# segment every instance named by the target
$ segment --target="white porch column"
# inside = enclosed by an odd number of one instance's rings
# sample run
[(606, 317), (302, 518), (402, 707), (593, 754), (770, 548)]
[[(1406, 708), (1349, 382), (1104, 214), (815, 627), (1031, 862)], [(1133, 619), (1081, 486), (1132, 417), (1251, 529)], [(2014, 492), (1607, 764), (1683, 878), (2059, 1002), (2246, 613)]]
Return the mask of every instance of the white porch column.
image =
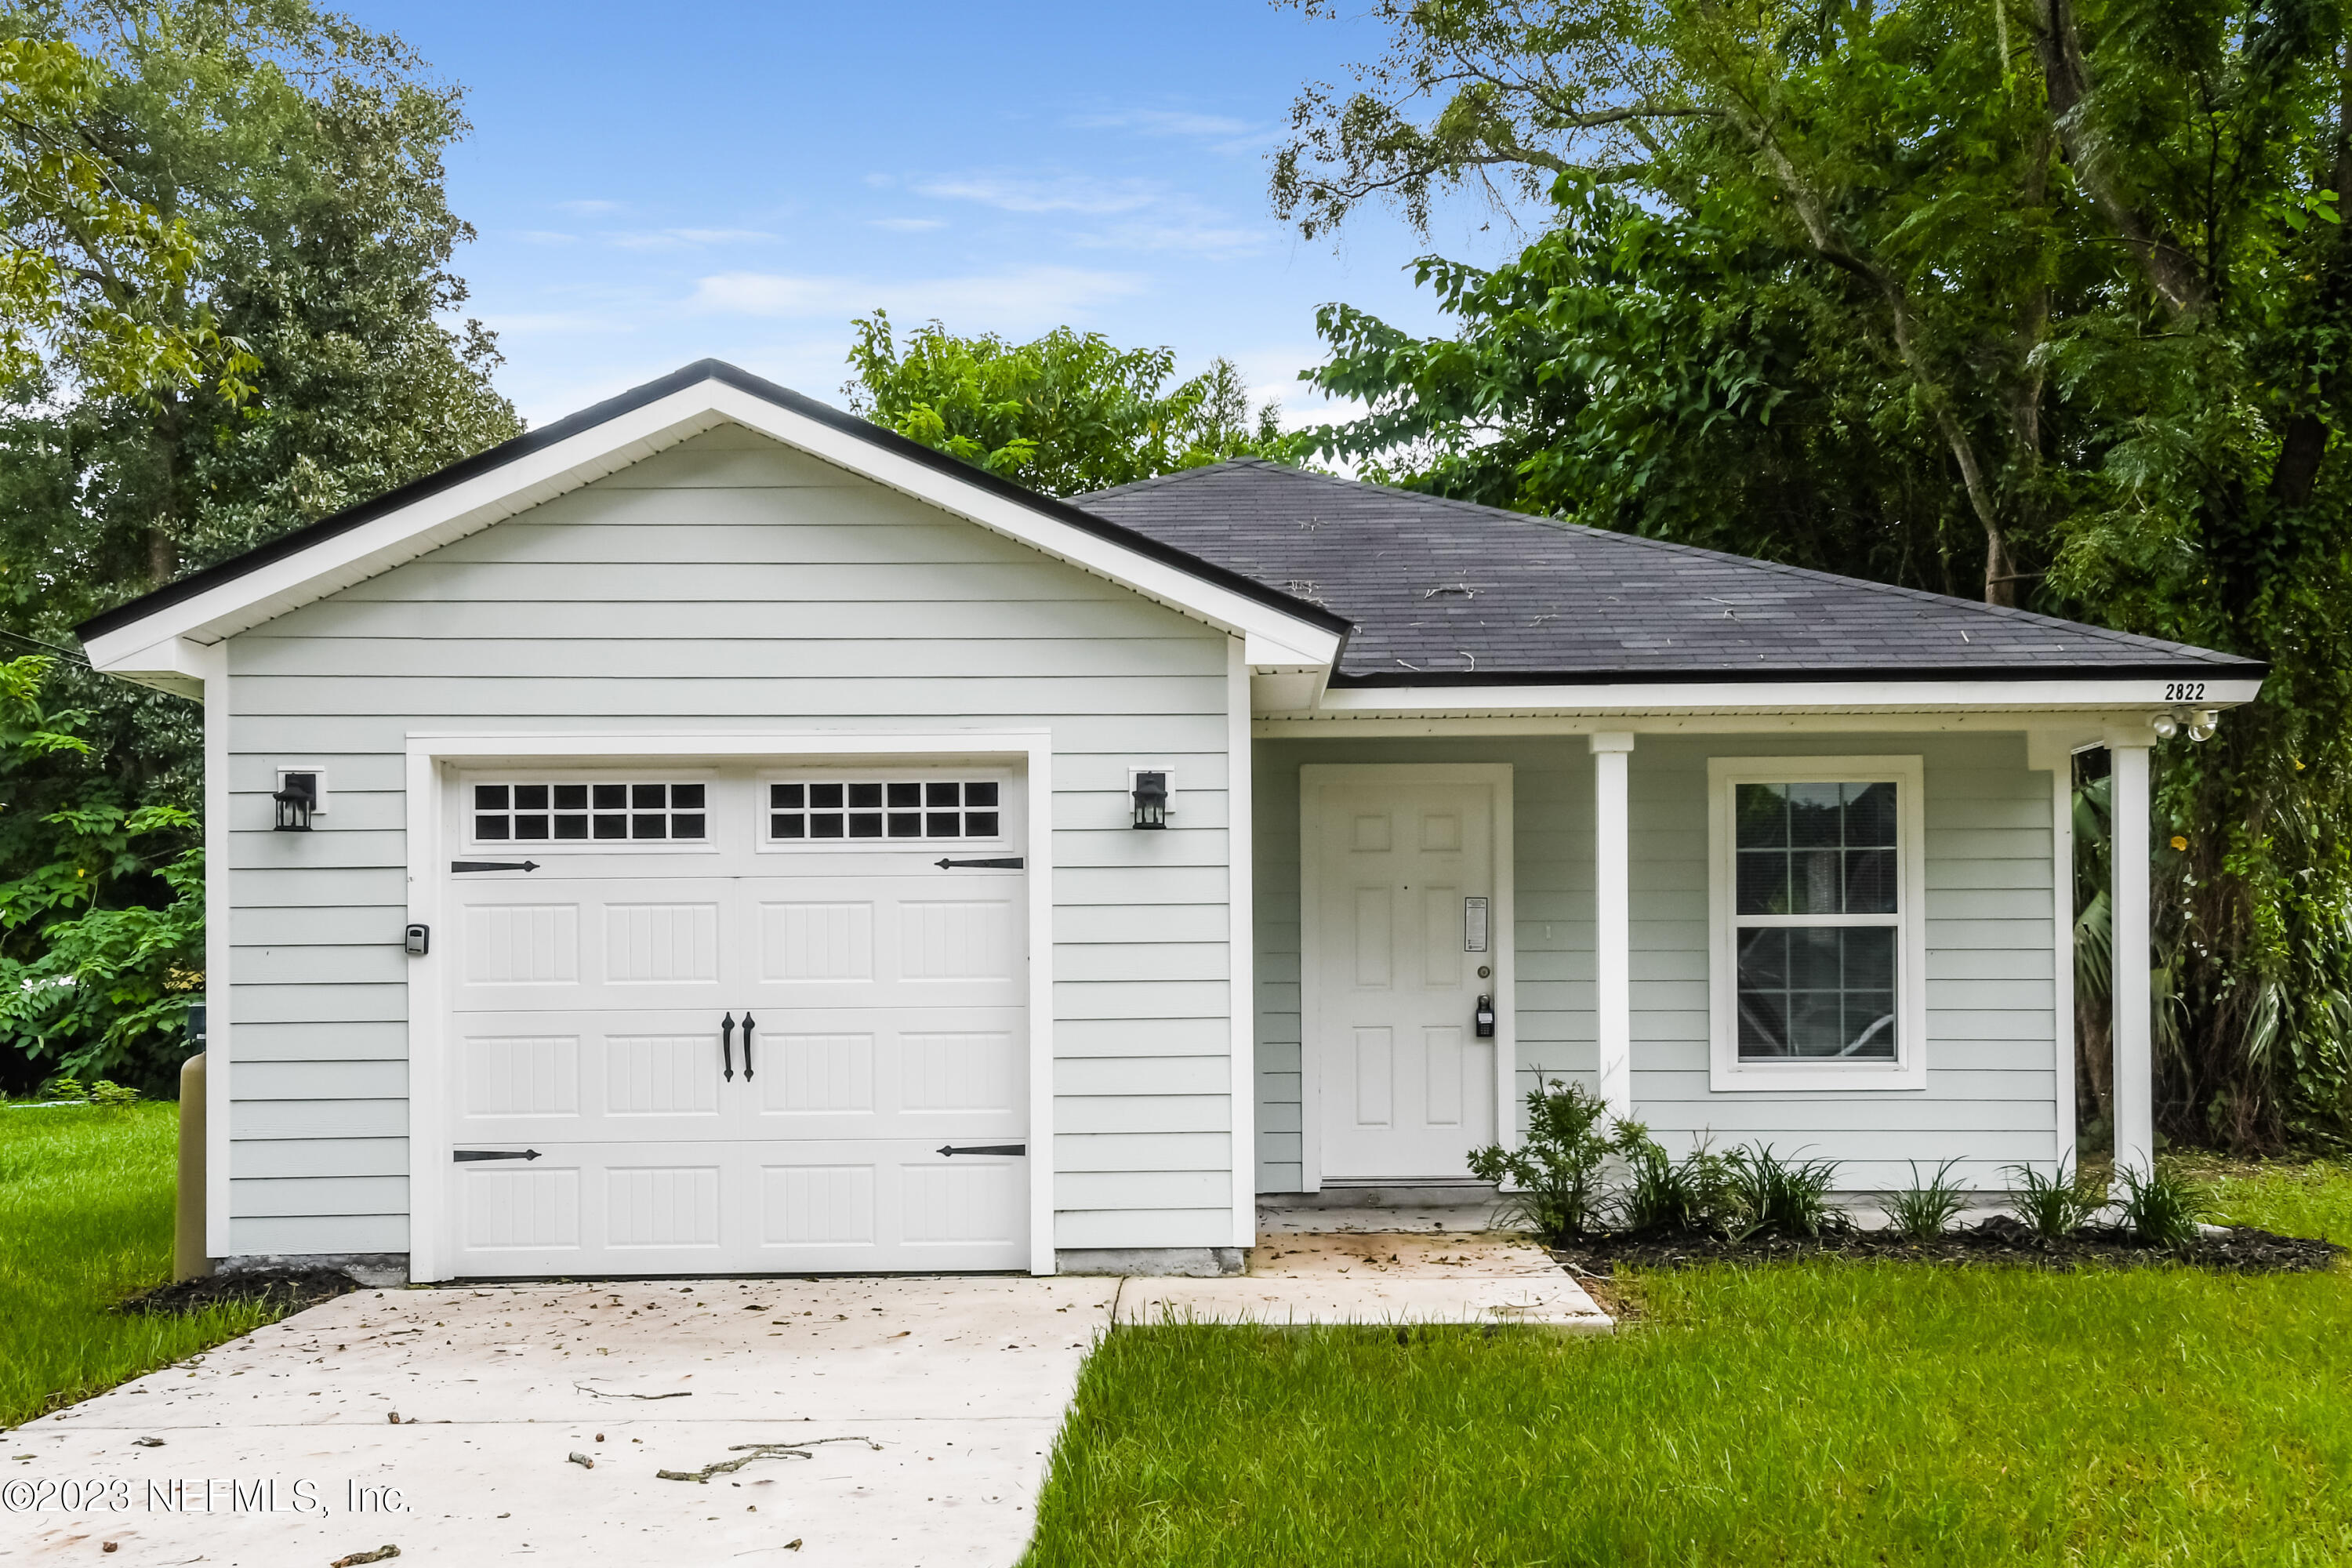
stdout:
[(1624, 1121), (1633, 1117), (1630, 1052), (1631, 1014), (1630, 825), (1629, 821), (1628, 758), (1635, 741), (1632, 732), (1599, 732), (1589, 736), (1594, 764), (1596, 1026), (1600, 1093), (1614, 1117)]
[(2112, 964), (2111, 980), (2114, 1140), (2116, 1168), (2149, 1172), (2154, 1164), (2153, 1067), (2150, 991), (2150, 732), (2146, 728), (2112, 730), (2106, 737), (2112, 762)]

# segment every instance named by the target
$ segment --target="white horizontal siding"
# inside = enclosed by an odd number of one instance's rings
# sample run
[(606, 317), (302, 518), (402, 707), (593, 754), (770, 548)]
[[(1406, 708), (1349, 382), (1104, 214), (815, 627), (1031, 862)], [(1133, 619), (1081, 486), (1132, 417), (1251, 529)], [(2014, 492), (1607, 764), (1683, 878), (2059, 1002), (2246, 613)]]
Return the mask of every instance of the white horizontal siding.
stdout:
[[(1059, 1205), (1076, 1216), (1074, 1246), (1215, 1246), (1232, 1242), (1226, 645), (1223, 636), (1111, 584), (731, 427), (702, 437), (235, 637), (230, 651), (232, 1037), (232, 1237), (240, 1252), (398, 1250), (406, 1247), (407, 1026), (404, 743), (410, 731), (1011, 729), (1051, 728), (1055, 757), (1053, 948), (1055, 963)], [(330, 809), (300, 840), (268, 831), (277, 768), (297, 764), (325, 769)], [(1129, 827), (1128, 770), (1141, 761), (1174, 771), (1171, 830), (1146, 836)]]
[(1572, 737), (1505, 740), (1259, 741), (1255, 752), (1256, 876), (1257, 1179), (1261, 1192), (1294, 1191), (1301, 1184), (1300, 853), (1299, 768), (1303, 763), (1510, 763), (1514, 771), (1517, 984), (1513, 1010), (1517, 1040), (1517, 1077), (1524, 1089), (1553, 1077), (1590, 1077), (1596, 1066), (1592, 1012), (1591, 765), (1584, 740)]
[[(1805, 740), (1643, 736), (1633, 755), (1632, 815), (1643, 852), (1633, 864), (1634, 1091), (1637, 1111), (1669, 1147), (1758, 1142), (1840, 1163), (1840, 1185), (1864, 1190), (1907, 1184), (1914, 1161), (1924, 1170), (1957, 1158), (1962, 1180), (2007, 1186), (2004, 1167), (2027, 1162), (2046, 1172), (2055, 1161), (2058, 1080), (2054, 1068), (2050, 798), (2047, 777), (2025, 769), (2022, 738), (2010, 735), (1885, 737), (1843, 735)], [(1925, 758), (1927, 1084), (1924, 1090), (1799, 1094), (1717, 1093), (1710, 1090), (1706, 881), (1706, 759), (1710, 755), (1917, 753)]]
[[(1963, 1180), (2006, 1186), (2005, 1166), (2030, 1162), (2047, 1171), (2055, 1156), (2056, 1094), (2073, 1092), (2054, 1070), (2049, 782), (2027, 770), (2018, 736), (1872, 737), (1841, 734), (1805, 739), (1643, 735), (1632, 758), (1633, 1090), (1637, 1112), (1671, 1146), (1760, 1142), (1841, 1162), (1843, 1184), (1862, 1190), (1906, 1184), (1910, 1163), (1960, 1159)], [(1920, 753), (1926, 757), (1928, 1085), (1925, 1091), (1850, 1091), (1835, 1095), (1717, 1094), (1709, 1087), (1706, 766), (1709, 755), (1812, 754)], [(1257, 1168), (1261, 1191), (1291, 1191), (1301, 1180), (1297, 770), (1303, 763), (1512, 762), (1517, 784), (1517, 1020), (1522, 1090), (1553, 1078), (1588, 1080), (1594, 1068), (1591, 760), (1583, 740), (1258, 742), (1257, 750)]]

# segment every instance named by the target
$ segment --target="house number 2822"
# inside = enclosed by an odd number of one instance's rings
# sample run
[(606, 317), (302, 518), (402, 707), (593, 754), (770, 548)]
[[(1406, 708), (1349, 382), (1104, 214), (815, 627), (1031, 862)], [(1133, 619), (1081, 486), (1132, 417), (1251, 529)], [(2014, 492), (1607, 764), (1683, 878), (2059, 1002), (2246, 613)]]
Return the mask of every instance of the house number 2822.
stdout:
[(2168, 683), (2165, 688), (2164, 700), (2170, 702), (2193, 702), (2204, 700), (2207, 688), (2204, 682), (2185, 682), (2181, 683)]

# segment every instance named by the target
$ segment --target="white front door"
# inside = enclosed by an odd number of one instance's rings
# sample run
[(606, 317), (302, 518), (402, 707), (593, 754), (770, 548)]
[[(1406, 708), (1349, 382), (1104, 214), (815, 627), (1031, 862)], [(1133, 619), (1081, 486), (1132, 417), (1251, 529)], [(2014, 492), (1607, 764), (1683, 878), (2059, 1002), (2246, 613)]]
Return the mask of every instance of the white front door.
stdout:
[(782, 769), (747, 765), (698, 770), (546, 767), (468, 773), (454, 781), (447, 812), (452, 953), (450, 1232), (458, 1277), (1003, 1269), (1026, 1266), (1026, 879), (1022, 858), (1022, 778), (1001, 766)]
[[(1307, 867), (1304, 961), (1307, 993), (1307, 1070), (1314, 1079), (1320, 1180), (1397, 1182), (1468, 1179), (1467, 1152), (1495, 1140), (1508, 974), (1507, 898), (1498, 898), (1497, 853), (1507, 853), (1509, 780), (1507, 767), (1304, 768), (1302, 825)], [(1480, 1033), (1482, 1002), (1496, 1020)]]

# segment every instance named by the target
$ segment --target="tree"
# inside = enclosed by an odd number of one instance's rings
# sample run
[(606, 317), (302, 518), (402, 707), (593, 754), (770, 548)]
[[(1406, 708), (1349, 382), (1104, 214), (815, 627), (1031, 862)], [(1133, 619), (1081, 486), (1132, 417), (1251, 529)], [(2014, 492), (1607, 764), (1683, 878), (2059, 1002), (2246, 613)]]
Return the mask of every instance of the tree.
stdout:
[(1325, 436), (1331, 447), (1411, 468), (1419, 483), (1538, 510), (2015, 603), (2271, 659), (2265, 696), (2202, 749), (2175, 742), (2160, 753), (2159, 815), (2184, 847), (2158, 861), (2174, 1025), (2160, 1043), (2160, 1112), (2172, 1133), (2273, 1140), (2298, 1123), (2352, 1115), (2352, 381), (2346, 373), (2352, 263), (2338, 211), (2352, 201), (2352, 90), (2342, 0), (1901, 0), (1874, 6), (1696, 0), (1591, 7), (1554, 0), (1384, 5), (1393, 47), (1347, 102), (1310, 89), (1274, 171), (1276, 207), (1317, 233), (1383, 195), (1424, 219), (1432, 193), (1482, 178), (1555, 195), (1556, 226), (1492, 273), (1423, 260), (1461, 331), (1418, 341), (1339, 307), (1323, 316), (1335, 355), (1315, 379), (1372, 404), (1371, 417)]
[[(0, 1086), (20, 1088), (57, 1071), (79, 1078), (121, 1078), (148, 1091), (171, 1092), (172, 1046), (184, 1033), (186, 1008), (203, 984), (203, 854), (191, 838), (195, 818), (180, 807), (159, 804), (127, 811), (88, 777), (79, 798), (41, 800), (53, 793), (54, 773), (41, 765), (62, 754), (89, 757), (94, 748), (78, 731), (83, 714), (46, 707), (41, 690), (52, 661), (33, 657), (0, 663), (0, 780), (8, 785), (0, 830), (21, 873), (0, 882)], [(26, 781), (26, 773), (50, 773), (47, 780)]]
[[(135, 320), (247, 357), (199, 379), (178, 371), (127, 380), (108, 372), (101, 341), (5, 318), (47, 351), (0, 403), (0, 637), (61, 648), (86, 616), (518, 434), (521, 424), (490, 384), (496, 344), (478, 322), (444, 328), (467, 300), (452, 258), (472, 231), (446, 207), (442, 155), (466, 130), (459, 89), (434, 79), (404, 44), (297, 0), (38, 0), (0, 16), (0, 45), (86, 62), (79, 92), (56, 99), (38, 132), (75, 149), (102, 189), (186, 238), (184, 275), (145, 274), (125, 310)], [(71, 925), (47, 919), (16, 927), (16, 963), (60, 962), (55, 943), (118, 942), (140, 917), (195, 910), (167, 872), (194, 847), (201, 768), (199, 715), (184, 700), (120, 685), (63, 658), (44, 673), (45, 702), (73, 714), (82, 745), (21, 759), (0, 824), (0, 885), (22, 891), (51, 867), (86, 864), (94, 835), (137, 833), (137, 858)], [(57, 1050), (126, 1049), (136, 1058), (117, 1069), (158, 1079), (177, 1046), (176, 1001), (131, 1037), (115, 1028), (126, 1013), (79, 1013), (42, 1025)], [(36, 236), (63, 265), (89, 266), (94, 255), (74, 234), (26, 218), (34, 209), (5, 189), (9, 236)], [(0, 129), (0, 143), (24, 156), (38, 143), (22, 121)]]
[(154, 387), (192, 385), (215, 372), (220, 392), (233, 398), (243, 390), (238, 375), (251, 364), (237, 344), (221, 341), (207, 309), (184, 305), (200, 244), (183, 220), (164, 216), (125, 191), (108, 163), (85, 142), (81, 128), (112, 84), (110, 71), (67, 38), (0, 37), (0, 383), (38, 375), (52, 364), (69, 365), (81, 383), (100, 393), (141, 395)]
[(1101, 335), (1060, 327), (1030, 342), (1016, 344), (998, 336), (958, 337), (935, 321), (911, 332), (901, 348), (885, 311), (854, 322), (856, 337), (848, 358), (856, 377), (843, 387), (853, 412), (908, 437), (1055, 497), (1076, 494), (1245, 455), (1286, 458), (1296, 442), (1278, 429), (1278, 404), (1267, 402), (1250, 428), (1247, 397), (1235, 365), (1221, 358), (1204, 374), (1170, 386), (1175, 358), (1171, 348), (1119, 350)]
[(79, 40), (105, 68), (71, 131), (111, 186), (187, 233), (202, 259), (179, 287), (140, 299), (139, 310), (190, 330), (204, 322), (251, 351), (243, 384), (227, 388), (161, 380), (110, 396), (71, 358), (23, 387), (5, 441), (16, 500), (35, 500), (0, 526), (14, 599), (46, 605), (40, 634), (51, 638), (95, 609), (170, 581), (184, 563), (221, 558), (517, 433), (519, 421), (488, 384), (496, 347), (477, 323), (456, 334), (439, 325), (467, 297), (449, 260), (471, 230), (446, 208), (441, 152), (465, 131), (457, 89), (425, 80), (424, 67), (404, 45), (298, 0), (53, 1), (18, 10), (5, 26), (24, 37)]

